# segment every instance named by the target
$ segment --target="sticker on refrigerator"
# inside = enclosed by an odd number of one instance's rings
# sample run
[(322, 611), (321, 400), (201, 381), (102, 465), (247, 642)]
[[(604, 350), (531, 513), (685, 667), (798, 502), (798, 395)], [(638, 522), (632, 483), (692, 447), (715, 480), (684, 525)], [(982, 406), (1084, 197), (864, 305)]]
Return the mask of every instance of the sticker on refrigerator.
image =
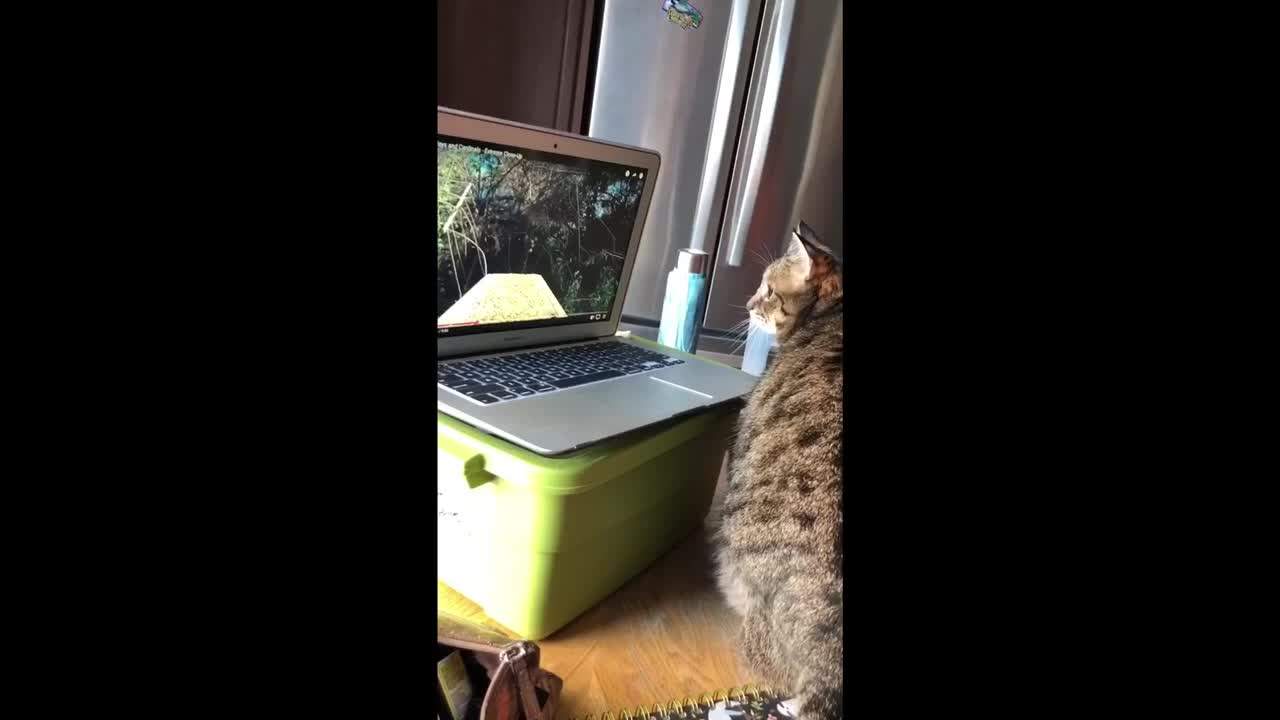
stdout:
[(667, 14), (667, 19), (684, 29), (697, 29), (702, 21), (702, 14), (690, 3), (683, 0), (665, 0), (661, 9)]

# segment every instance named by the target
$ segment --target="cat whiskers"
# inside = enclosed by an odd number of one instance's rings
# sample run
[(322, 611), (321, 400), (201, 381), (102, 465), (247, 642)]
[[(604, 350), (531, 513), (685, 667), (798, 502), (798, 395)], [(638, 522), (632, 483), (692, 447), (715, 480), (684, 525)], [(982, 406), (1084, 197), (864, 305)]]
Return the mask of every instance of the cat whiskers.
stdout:
[(751, 319), (749, 316), (747, 319), (739, 322), (725, 332), (725, 336), (730, 340), (735, 342), (744, 337), (749, 330)]
[(763, 246), (764, 253), (763, 255), (753, 247), (752, 250), (765, 266), (769, 266), (778, 260), (772, 248), (768, 244)]
[(752, 319), (749, 315), (746, 319), (738, 323), (726, 333), (733, 344), (728, 354), (735, 354), (740, 348), (744, 346), (750, 331)]

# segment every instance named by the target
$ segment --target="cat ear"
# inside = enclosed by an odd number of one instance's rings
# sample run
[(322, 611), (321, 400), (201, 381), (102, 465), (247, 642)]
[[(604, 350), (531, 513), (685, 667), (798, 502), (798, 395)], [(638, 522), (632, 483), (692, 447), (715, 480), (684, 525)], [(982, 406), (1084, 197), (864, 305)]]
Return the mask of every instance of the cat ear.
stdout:
[(842, 278), (840, 272), (839, 262), (834, 255), (818, 238), (811, 228), (801, 221), (793, 232), (790, 252), (798, 253), (804, 258), (803, 265), (806, 280), (817, 285), (819, 297), (833, 296), (842, 293)]
[(787, 256), (795, 258), (799, 261), (797, 265), (797, 271), (803, 278), (808, 278), (811, 270), (811, 257), (808, 249), (799, 235), (793, 231), (786, 253)]
[(829, 247), (825, 245), (814, 230), (801, 220), (793, 232), (793, 242), (799, 242), (811, 259), (816, 259), (817, 256), (824, 255), (838, 263), (839, 262)]

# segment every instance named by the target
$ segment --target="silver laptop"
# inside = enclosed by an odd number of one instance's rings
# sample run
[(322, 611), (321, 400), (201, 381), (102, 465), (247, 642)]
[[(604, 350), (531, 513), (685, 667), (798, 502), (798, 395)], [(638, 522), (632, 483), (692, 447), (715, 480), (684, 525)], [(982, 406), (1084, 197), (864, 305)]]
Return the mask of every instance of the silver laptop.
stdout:
[(682, 352), (614, 336), (660, 164), (658, 153), (439, 108), (437, 116), (438, 201), (437, 206), (437, 410), (542, 455), (560, 455), (632, 431), (739, 399), (753, 387), (755, 378), (738, 370), (713, 364)]

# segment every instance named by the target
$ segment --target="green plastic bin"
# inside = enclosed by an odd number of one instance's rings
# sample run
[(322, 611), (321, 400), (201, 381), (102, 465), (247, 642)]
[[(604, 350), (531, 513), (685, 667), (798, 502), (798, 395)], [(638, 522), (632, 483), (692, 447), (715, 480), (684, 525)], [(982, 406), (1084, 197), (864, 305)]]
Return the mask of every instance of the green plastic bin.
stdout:
[(451, 512), (438, 523), (438, 578), (483, 608), (488, 616), (525, 638), (537, 640), (550, 635), (624, 584), (694, 530), (709, 511), (737, 408), (715, 409), (674, 424), (634, 434), (567, 456), (548, 459), (486, 434), (438, 412), (438, 482), (441, 504)]

